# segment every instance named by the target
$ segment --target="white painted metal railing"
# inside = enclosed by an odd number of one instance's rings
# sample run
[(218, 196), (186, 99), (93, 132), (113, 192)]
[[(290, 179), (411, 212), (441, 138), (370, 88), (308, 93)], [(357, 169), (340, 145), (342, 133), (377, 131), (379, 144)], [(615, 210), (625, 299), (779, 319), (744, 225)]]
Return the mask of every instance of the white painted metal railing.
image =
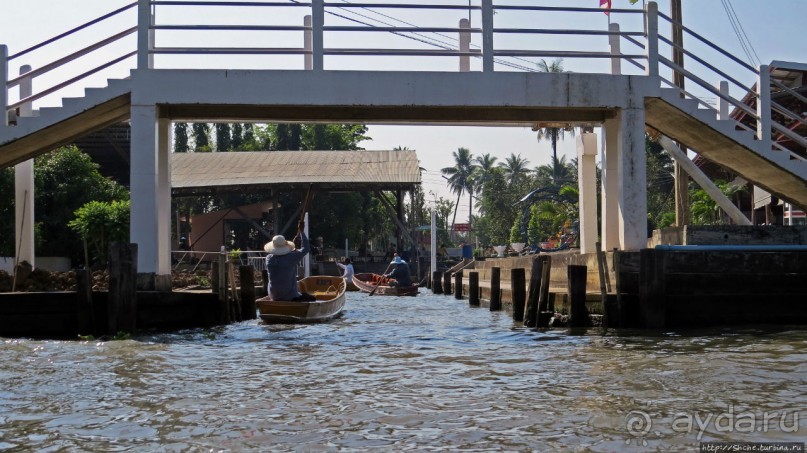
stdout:
[[(545, 5), (507, 5), (504, 0), (472, 0), (469, 4), (447, 1), (414, 4), (414, 0), (377, 0), (366, 4), (320, 0), (302, 1), (241, 1), (139, 0), (13, 55), (0, 45), (0, 105), (8, 112), (79, 83), (91, 75), (125, 62), (136, 54), (137, 69), (205, 68), (227, 58), (243, 58), (245, 69), (299, 69), (319, 71), (344, 69), (339, 63), (344, 56), (362, 60), (361, 70), (412, 70), (416, 65), (407, 62), (393, 68), (387, 61), (373, 66), (373, 58), (421, 58), (460, 62), (449, 70), (492, 72), (496, 70), (539, 71), (537, 64), (542, 58), (562, 58), (568, 62), (587, 62), (582, 71), (572, 66), (574, 72), (596, 72), (594, 61), (610, 61), (612, 74), (625, 60), (645, 75), (658, 76), (662, 83), (675, 88), (671, 74), (678, 71), (690, 83), (686, 89), (680, 88), (683, 97), (697, 100), (705, 109), (718, 109), (702, 99), (708, 95), (741, 111), (756, 124), (748, 126), (738, 122), (738, 127), (754, 130), (760, 140), (769, 140), (774, 131), (807, 148), (807, 140), (771, 118), (771, 110), (790, 121), (807, 125), (802, 115), (770, 101), (771, 88), (805, 102), (805, 98), (776, 80), (769, 80), (768, 68), (755, 69), (690, 29), (677, 23), (690, 39), (724, 57), (733, 70), (695, 53), (692, 46), (677, 46), (665, 33), (675, 22), (657, 9), (656, 2), (648, 3), (646, 12), (638, 8), (611, 10), (611, 18), (623, 18), (636, 30), (614, 24), (591, 27), (604, 17), (600, 8), (565, 7), (561, 0), (544, 0)], [(60, 43), (63, 38), (135, 9), (138, 24), (77, 50), (11, 80), (8, 67), (19, 57)], [(136, 32), (136, 47), (62, 82), (24, 97), (10, 98), (8, 93), (27, 79), (53, 73), (66, 64), (93, 53)], [(659, 47), (681, 50), (688, 60), (685, 70), (660, 54)], [(563, 49), (541, 47), (542, 37), (561, 36), (574, 43)], [(575, 15), (574, 27), (556, 28), (550, 18), (559, 15)], [(271, 57), (298, 58), (290, 67), (276, 68)], [(207, 42), (218, 33), (226, 33), (219, 42)], [(229, 39), (236, 36), (236, 45), (221, 45)], [(182, 57), (197, 57), (185, 67)], [(757, 89), (740, 81), (756, 81)], [(620, 51), (619, 40), (630, 50)], [(229, 64), (227, 69), (243, 69)], [(512, 39), (522, 39), (517, 46)], [(0, 125), (6, 125), (7, 114)]]

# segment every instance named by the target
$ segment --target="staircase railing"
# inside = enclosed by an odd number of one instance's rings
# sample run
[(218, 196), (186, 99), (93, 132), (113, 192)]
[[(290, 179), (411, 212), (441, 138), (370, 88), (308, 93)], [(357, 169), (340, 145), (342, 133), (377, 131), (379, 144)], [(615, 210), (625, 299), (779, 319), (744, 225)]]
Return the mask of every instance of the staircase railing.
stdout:
[[(61, 74), (57, 70), (75, 62), (102, 49), (108, 49), (111, 44), (118, 42), (137, 31), (137, 27), (130, 27), (101, 40), (93, 43), (33, 70), (27, 65), (21, 66), (21, 75), (9, 79), (9, 67), (12, 63), (43, 49), (61, 49), (65, 38), (69, 38), (79, 32), (109, 21), (111, 19), (133, 9), (138, 3), (134, 2), (117, 9), (23, 50), (9, 55), (5, 46), (0, 46), (0, 103), (3, 113), (2, 124), (15, 121), (20, 108), (73, 85), (77, 82), (117, 64), (135, 55), (137, 51), (126, 51), (121, 55), (108, 60), (102, 57), (105, 62), (86, 69), (72, 77), (35, 92), (32, 91), (33, 80), (46, 75)], [(9, 93), (15, 88), (20, 88), (16, 101), (10, 101)]]
[[(771, 78), (771, 67), (765, 64), (756, 69), (694, 31), (659, 11), (658, 16), (668, 27), (660, 26), (658, 30), (668, 30), (671, 35), (673, 27), (678, 27), (690, 41), (690, 45), (682, 46), (660, 32), (658, 40), (672, 52), (677, 51), (690, 60), (685, 69), (668, 58), (659, 55), (659, 64), (669, 70), (669, 76), (666, 72), (659, 73), (662, 83), (679, 90), (681, 97), (696, 100), (702, 108), (715, 111), (717, 118), (722, 120), (735, 119), (737, 129), (753, 131), (757, 140), (767, 143), (764, 147), (789, 153), (791, 159), (805, 160), (806, 138), (791, 130), (794, 124), (807, 125), (807, 121), (799, 114), (782, 105), (786, 101), (776, 102), (771, 101), (771, 93), (776, 92), (803, 104), (806, 99), (791, 88), (776, 80)], [(797, 149), (787, 149), (775, 140), (774, 136), (783, 136), (798, 145)], [(677, 86), (672, 80), (677, 72), (689, 84), (686, 88)], [(708, 58), (694, 52), (695, 47), (714, 52)], [(704, 100), (709, 95), (714, 96), (717, 102), (713, 105)], [(754, 86), (745, 85), (740, 79), (755, 80)], [(721, 58), (724, 64), (718, 67), (712, 57)], [(778, 119), (788, 119), (790, 127), (781, 123)], [(728, 66), (734, 69), (735, 76), (729, 75)], [(634, 45), (642, 45), (634, 40)]]

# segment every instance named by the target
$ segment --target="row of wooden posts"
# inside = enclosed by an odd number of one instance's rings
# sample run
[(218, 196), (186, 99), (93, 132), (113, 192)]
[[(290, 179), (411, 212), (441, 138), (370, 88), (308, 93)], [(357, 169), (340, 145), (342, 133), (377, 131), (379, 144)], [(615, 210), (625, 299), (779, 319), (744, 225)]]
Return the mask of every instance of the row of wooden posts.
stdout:
[[(526, 273), (524, 268), (512, 268), (510, 276), (513, 321), (522, 322), (527, 327), (547, 327), (551, 319), (555, 314), (550, 308), (549, 274), (551, 266), (551, 255), (539, 255), (532, 263), (528, 289), (525, 280)], [(589, 325), (589, 315), (585, 305), (586, 293), (587, 265), (568, 265), (568, 295), (571, 307), (568, 326), (573, 327), (584, 327)], [(434, 271), (432, 277), (432, 293), (437, 294), (452, 294), (452, 276), (453, 278), (453, 293), (456, 299), (463, 299), (463, 284), (464, 272), (461, 268), (455, 272), (446, 272)], [(501, 271), (500, 267), (491, 267), (489, 308), (492, 312), (502, 310)], [(471, 270), (468, 273), (468, 300), (470, 306), (481, 306), (479, 283), (479, 273)]]

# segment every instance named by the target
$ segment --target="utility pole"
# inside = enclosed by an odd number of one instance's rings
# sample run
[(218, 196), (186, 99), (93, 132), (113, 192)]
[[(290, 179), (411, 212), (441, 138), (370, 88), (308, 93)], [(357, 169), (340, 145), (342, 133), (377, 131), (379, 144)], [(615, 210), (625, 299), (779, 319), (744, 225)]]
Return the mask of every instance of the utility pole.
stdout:
[[(689, 199), (688, 194), (689, 176), (676, 160), (674, 164), (675, 188), (675, 203), (676, 225), (682, 227), (688, 224), (690, 220)], [(683, 37), (682, 18), (682, 9), (681, 0), (671, 0), (670, 5), (671, 10), (672, 28), (671, 32), (673, 44), (672, 51), (672, 59), (674, 64), (684, 69)], [(675, 86), (680, 88), (681, 92), (680, 96), (684, 98), (685, 79), (684, 74), (678, 71), (674, 71), (673, 77)], [(678, 143), (679, 147), (686, 153), (686, 148), (680, 143)]]

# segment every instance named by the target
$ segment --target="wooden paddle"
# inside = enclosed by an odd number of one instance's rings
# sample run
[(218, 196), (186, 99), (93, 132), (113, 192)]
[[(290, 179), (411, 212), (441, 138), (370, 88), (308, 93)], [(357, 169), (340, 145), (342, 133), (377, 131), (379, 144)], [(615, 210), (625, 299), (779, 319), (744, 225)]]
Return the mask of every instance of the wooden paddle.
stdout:
[(383, 275), (387, 273), (392, 265), (394, 263), (390, 263), (384, 272), (376, 285), (373, 289), (369, 294), (369, 296), (372, 296), (376, 291), (380, 285), (383, 280)]
[(299, 249), (300, 243), (300, 237), (302, 233), (304, 226), (305, 219), (305, 215), (307, 211), (309, 203), (312, 197), (312, 188), (313, 184), (310, 184), (304, 199), (298, 223), (297, 233), (293, 241)]

